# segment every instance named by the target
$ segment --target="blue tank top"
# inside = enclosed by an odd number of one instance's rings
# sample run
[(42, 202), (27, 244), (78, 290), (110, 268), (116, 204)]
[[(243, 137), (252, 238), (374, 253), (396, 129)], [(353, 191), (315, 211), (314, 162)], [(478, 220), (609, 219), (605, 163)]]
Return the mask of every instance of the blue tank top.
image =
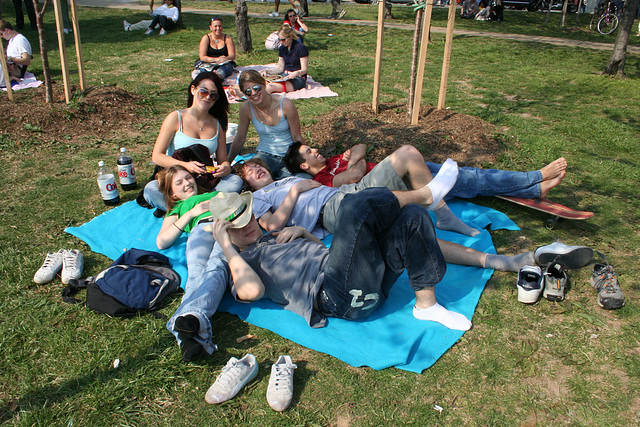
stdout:
[(216, 152), (218, 146), (219, 122), (217, 122), (217, 128), (215, 136), (210, 139), (201, 139), (189, 137), (182, 132), (182, 120), (180, 111), (178, 111), (179, 128), (169, 145), (166, 154), (171, 157), (176, 150), (198, 144), (205, 146), (208, 150), (210, 155)]
[(250, 103), (252, 118), (251, 120), (259, 136), (259, 143), (256, 150), (265, 152), (272, 155), (283, 157), (286, 153), (289, 146), (293, 144), (293, 141), (288, 121), (284, 116), (282, 107), (284, 96), (280, 98), (280, 120), (276, 125), (272, 126), (266, 125), (257, 119), (254, 113), (253, 107)]

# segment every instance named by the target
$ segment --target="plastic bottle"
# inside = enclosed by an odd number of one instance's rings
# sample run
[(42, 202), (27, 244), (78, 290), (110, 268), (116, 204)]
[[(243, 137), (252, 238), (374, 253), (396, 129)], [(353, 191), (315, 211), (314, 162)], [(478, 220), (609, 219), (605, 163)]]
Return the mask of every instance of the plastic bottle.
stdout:
[(121, 153), (118, 159), (117, 163), (119, 179), (123, 190), (127, 191), (132, 190), (137, 188), (137, 182), (134, 165), (131, 157), (126, 154), (126, 148), (120, 148)]
[(104, 201), (105, 205), (116, 205), (120, 202), (120, 198), (117, 186), (114, 175), (109, 169), (104, 166), (104, 161), (100, 161), (99, 164), (98, 176), (97, 179), (103, 201)]

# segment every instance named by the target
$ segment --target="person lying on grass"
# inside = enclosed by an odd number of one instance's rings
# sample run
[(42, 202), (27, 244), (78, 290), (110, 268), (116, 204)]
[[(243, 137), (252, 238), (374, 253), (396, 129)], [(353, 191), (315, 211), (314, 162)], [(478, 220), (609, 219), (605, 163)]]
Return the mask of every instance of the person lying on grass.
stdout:
[(214, 220), (211, 226), (213, 236), (223, 250), (230, 275), (231, 292), (237, 300), (249, 302), (267, 297), (284, 308), (302, 316), (310, 326), (316, 328), (325, 326), (327, 317), (357, 320), (367, 318), (386, 300), (391, 288), (406, 268), (416, 299), (413, 314), (417, 319), (437, 322), (450, 329), (469, 330), (472, 323), (463, 315), (446, 309), (437, 302), (434, 288), (444, 277), (446, 264), (435, 237), (435, 231), (427, 210), (396, 197), (388, 188), (370, 188), (345, 196), (336, 220), (336, 230), (331, 247), (327, 249), (318, 238), (299, 225), (263, 234), (252, 211), (252, 197), (250, 191), (239, 195), (232, 193), (220, 193), (211, 199), (210, 207)]
[[(566, 159), (561, 157), (537, 171), (522, 172), (466, 167), (459, 167), (457, 182), (444, 199), (456, 197), (465, 199), (480, 196), (494, 196), (498, 195), (525, 198), (544, 198), (549, 190), (559, 184), (565, 176), (567, 165)], [(328, 186), (338, 187), (342, 185), (358, 182), (375, 167), (377, 163), (366, 163), (366, 148), (365, 144), (359, 144), (341, 154), (326, 159), (318, 150), (300, 142), (295, 142), (289, 149), (285, 157), (285, 163), (290, 172), (294, 174), (305, 172), (313, 176), (314, 180)], [(422, 159), (420, 152), (413, 146), (405, 145), (392, 154), (410, 158)], [(431, 174), (437, 174), (442, 165), (426, 161), (426, 166)]]
[[(189, 234), (186, 244), (186, 255), (188, 274), (188, 279), (184, 287), (185, 291), (181, 304), (167, 324), (169, 331), (175, 335), (184, 361), (191, 361), (207, 353), (211, 355), (216, 348), (212, 341), (212, 330), (210, 318), (215, 313), (226, 288), (225, 284), (216, 279), (216, 274), (208, 268), (220, 259), (213, 251), (215, 242), (210, 232), (204, 231), (205, 224), (211, 224), (211, 214), (209, 210), (209, 201), (218, 192), (204, 193), (199, 190), (191, 173), (183, 165), (172, 165), (158, 174), (158, 186), (165, 198), (168, 210), (156, 239), (156, 243), (159, 249), (169, 248), (185, 233)], [(188, 314), (189, 318), (181, 317)]]
[[(336, 227), (336, 220), (342, 201), (347, 194), (356, 193), (370, 187), (385, 187), (392, 190), (402, 205), (409, 203), (417, 204), (429, 210), (436, 208), (447, 193), (455, 184), (458, 170), (456, 163), (449, 159), (443, 165), (436, 177), (425, 185), (414, 190), (407, 190), (400, 176), (394, 168), (394, 160), (391, 156), (386, 158), (358, 183), (344, 185), (338, 188), (326, 187), (315, 181), (294, 176), (274, 181), (266, 165), (258, 159), (251, 159), (241, 164), (234, 165), (234, 172), (243, 178), (249, 187), (254, 190), (254, 214), (262, 227), (267, 231), (278, 230), (286, 226), (300, 225), (319, 239), (331, 233), (341, 232)], [(448, 263), (517, 272), (523, 265), (534, 265), (535, 261), (533, 252), (510, 256), (483, 253), (452, 242), (438, 239), (441, 251)]]

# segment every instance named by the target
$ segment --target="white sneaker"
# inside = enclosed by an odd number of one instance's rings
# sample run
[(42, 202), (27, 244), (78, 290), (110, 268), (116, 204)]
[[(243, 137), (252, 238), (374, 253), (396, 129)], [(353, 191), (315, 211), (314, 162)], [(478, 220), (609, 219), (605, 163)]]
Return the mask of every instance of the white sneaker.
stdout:
[(248, 354), (239, 360), (233, 357), (229, 360), (218, 376), (216, 380), (208, 390), (205, 396), (206, 402), (212, 404), (218, 404), (231, 399), (239, 392), (242, 387), (256, 377), (258, 370), (258, 365), (255, 356)]
[(75, 249), (73, 250), (65, 250), (63, 253), (63, 264), (61, 278), (63, 284), (68, 284), (70, 279), (74, 279), (75, 280), (80, 279), (83, 272), (84, 262), (83, 256), (80, 251)]
[(166, 35), (166, 31), (163, 27), (159, 32), (159, 36), (162, 36)]
[(517, 286), (518, 292), (518, 301), (522, 303), (529, 304), (537, 302), (543, 287), (543, 275), (540, 267), (536, 266), (529, 266), (527, 265), (522, 268), (518, 274)]
[(124, 20), (123, 23), (124, 27), (124, 31), (130, 31), (131, 24), (126, 20)]
[(578, 269), (587, 265), (591, 260), (593, 256), (593, 250), (586, 246), (569, 246), (558, 241), (551, 244), (537, 248), (534, 254), (536, 263), (539, 265), (545, 265), (557, 261), (563, 264), (566, 269)]
[(291, 402), (293, 395), (293, 375), (297, 365), (293, 364), (289, 355), (282, 355), (272, 366), (270, 378), (266, 396), (269, 406), (273, 409), (280, 412), (288, 408)]
[(279, 15), (280, 14), (276, 11), (275, 11), (271, 13), (270, 12), (269, 16), (274, 17), (278, 17)]
[(53, 253), (48, 253), (42, 265), (39, 269), (35, 274), (33, 279), (35, 283), (40, 284), (46, 283), (51, 281), (56, 275), (62, 267), (64, 250), (62, 249), (57, 252)]
[(344, 9), (343, 9), (339, 12), (337, 20), (338, 19), (340, 19), (344, 17), (344, 15), (348, 12)]
[(153, 30), (150, 28), (146, 30), (144, 34), (147, 35), (149, 35), (153, 33)]

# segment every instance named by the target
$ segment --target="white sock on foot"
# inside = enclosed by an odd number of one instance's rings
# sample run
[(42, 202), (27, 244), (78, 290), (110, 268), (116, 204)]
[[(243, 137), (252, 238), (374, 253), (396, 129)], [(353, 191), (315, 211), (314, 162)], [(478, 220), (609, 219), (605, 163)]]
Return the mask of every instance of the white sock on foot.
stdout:
[(466, 331), (471, 328), (472, 324), (464, 315), (448, 310), (436, 302), (433, 306), (423, 309), (418, 308), (414, 306), (413, 311), (413, 316), (420, 320), (434, 321), (439, 323), (450, 329)]
[(440, 203), (455, 184), (457, 179), (458, 171), (457, 163), (451, 159), (447, 159), (433, 180), (426, 185), (431, 191), (433, 199), (432, 203), (426, 208), (429, 210), (434, 210)]
[(521, 254), (509, 256), (494, 254), (487, 254), (484, 263), (484, 268), (488, 268), (500, 271), (504, 271), (519, 272), (522, 267), (526, 265), (536, 265), (535, 262), (534, 252), (526, 252)]

